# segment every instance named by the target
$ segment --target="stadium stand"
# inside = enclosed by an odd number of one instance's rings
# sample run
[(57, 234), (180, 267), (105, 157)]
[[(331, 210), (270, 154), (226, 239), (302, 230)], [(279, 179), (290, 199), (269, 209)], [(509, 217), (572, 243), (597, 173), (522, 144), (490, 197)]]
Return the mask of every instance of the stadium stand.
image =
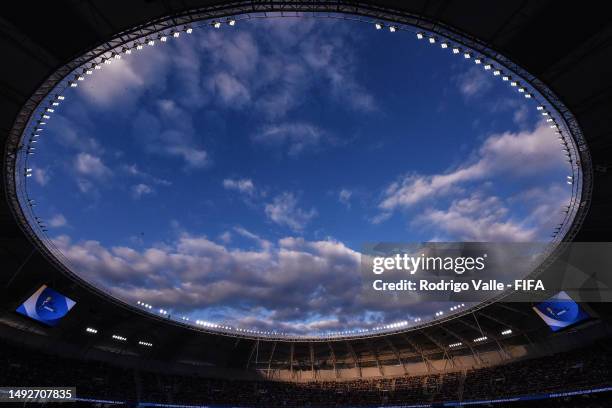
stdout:
[[(376, 406), (427, 403), (440, 403), (448, 401), (470, 401), (583, 390), (612, 386), (612, 338), (607, 338), (592, 345), (564, 353), (490, 367), (464, 371), (416, 376), (335, 381), (308, 382), (236, 381), (204, 378), (195, 376), (173, 375), (134, 368), (120, 368), (103, 362), (68, 359), (28, 349), (22, 346), (8, 343), (2, 344), (0, 363), (3, 368), (0, 378), (2, 384), (28, 386), (76, 386), (78, 397), (101, 400), (123, 401), (133, 404), (143, 401), (164, 404), (211, 404), (253, 407), (303, 407)], [(585, 407), (598, 406), (597, 398), (580, 398)]]

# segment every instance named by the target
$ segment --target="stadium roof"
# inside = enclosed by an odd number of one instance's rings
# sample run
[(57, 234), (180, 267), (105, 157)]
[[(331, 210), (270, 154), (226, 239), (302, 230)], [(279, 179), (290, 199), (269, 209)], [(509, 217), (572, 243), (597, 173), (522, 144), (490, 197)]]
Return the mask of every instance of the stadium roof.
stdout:
[[(44, 97), (45, 85), (58, 80), (53, 75), (76, 59), (94, 51), (103, 44), (136, 28), (170, 20), (187, 21), (195, 15), (202, 19), (213, 11), (217, 17), (263, 10), (287, 12), (306, 11), (360, 13), (383, 19), (415, 22), (434, 32), (459, 33), (474, 44), (497, 52), (548, 87), (576, 120), (590, 151), (593, 174), (593, 189), (587, 215), (573, 239), (579, 241), (607, 241), (612, 227), (612, 219), (608, 210), (612, 197), (610, 178), (612, 81), (607, 63), (611, 60), (610, 21), (606, 13), (595, 6), (576, 9), (569, 4), (548, 1), (536, 2), (500, 1), (492, 9), (487, 2), (400, 1), (242, 2), (201, 1), (173, 2), (152, 1), (114, 2), (92, 1), (88, 2), (65, 1), (52, 3), (20, 3), (2, 11), (1, 19), (3, 63), (0, 79), (1, 123), (4, 144), (3, 169), (7, 169), (13, 153), (7, 140), (22, 128), (37, 99)], [(493, 304), (476, 312), (444, 320), (437, 324), (402, 333), (343, 340), (258, 339), (253, 336), (225, 336), (194, 329), (116, 302), (68, 274), (39, 250), (18, 220), (10, 204), (13, 174), (4, 171), (2, 186), (6, 199), (0, 203), (2, 250), (1, 305), (4, 335), (20, 336), (41, 346), (56, 347), (66, 344), (81, 351), (109, 349), (122, 353), (151, 356), (160, 361), (196, 361), (218, 367), (312, 369), (334, 368), (343, 364), (357, 368), (377, 366), (384, 375), (384, 365), (401, 364), (410, 359), (426, 361), (435, 358), (452, 362), (454, 354), (476, 354), (475, 349), (504, 350), (508, 345), (528, 343), (549, 333), (526, 304)], [(85, 306), (77, 308), (56, 328), (46, 328), (17, 316), (13, 312), (20, 302), (42, 284), (50, 285)], [(124, 336), (130, 341), (120, 346), (109, 334)], [(101, 336), (86, 336), (85, 327), (96, 328)], [(592, 305), (603, 316), (610, 315), (602, 305)], [(144, 350), (136, 341), (151, 342), (155, 346)], [(512, 336), (501, 335), (507, 329), (512, 329)], [(488, 339), (475, 342), (484, 333)], [(29, 336), (24, 333), (38, 333), (45, 336)]]

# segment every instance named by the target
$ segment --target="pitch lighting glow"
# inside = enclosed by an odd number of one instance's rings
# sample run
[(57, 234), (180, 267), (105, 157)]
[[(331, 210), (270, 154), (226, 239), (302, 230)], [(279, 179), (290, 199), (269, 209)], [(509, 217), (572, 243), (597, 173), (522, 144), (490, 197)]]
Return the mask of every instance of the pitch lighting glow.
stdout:
[(97, 334), (98, 332), (98, 330), (94, 328), (88, 327), (86, 328), (86, 332), (93, 334)]
[(489, 338), (486, 336), (481, 336), (483, 337), (479, 337), (473, 340), (474, 343), (477, 343), (482, 342), (487, 340)]
[(511, 329), (507, 329), (501, 332), (501, 334), (505, 336), (512, 334), (512, 330)]
[(114, 334), (113, 333), (112, 338), (119, 341), (127, 341), (127, 338), (124, 337), (119, 335)]

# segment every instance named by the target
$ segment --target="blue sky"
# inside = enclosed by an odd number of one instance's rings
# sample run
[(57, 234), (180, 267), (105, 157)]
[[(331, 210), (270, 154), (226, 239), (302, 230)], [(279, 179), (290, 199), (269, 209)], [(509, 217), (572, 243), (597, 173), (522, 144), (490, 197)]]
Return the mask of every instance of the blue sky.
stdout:
[(180, 315), (243, 327), (313, 333), (356, 327), (369, 327), (430, 313), (432, 306), (407, 298), (396, 304), (372, 304), (351, 293), (359, 284), (359, 254), (363, 243), (382, 241), (534, 241), (548, 238), (570, 194), (562, 151), (550, 129), (539, 120), (535, 107), (500, 80), (473, 63), (406, 34), (378, 31), (363, 23), (317, 19), (280, 18), (242, 22), (234, 27), (203, 28), (134, 53), (103, 67), (66, 95), (38, 147), (29, 188), (56, 243), (76, 272), (128, 302), (144, 301)]

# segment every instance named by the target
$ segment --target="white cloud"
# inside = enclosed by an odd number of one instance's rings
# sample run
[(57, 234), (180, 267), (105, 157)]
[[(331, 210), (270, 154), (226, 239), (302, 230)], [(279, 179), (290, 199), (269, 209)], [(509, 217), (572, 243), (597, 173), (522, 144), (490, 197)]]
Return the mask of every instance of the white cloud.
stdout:
[(56, 214), (50, 218), (48, 222), (49, 226), (54, 227), (62, 227), (67, 225), (67, 221), (63, 214)]
[(490, 76), (485, 73), (479, 66), (472, 66), (471, 68), (455, 77), (455, 81), (457, 84), (462, 95), (468, 98), (486, 93), (493, 85)]
[(33, 175), (34, 179), (39, 185), (43, 186), (47, 185), (50, 180), (50, 176), (48, 170), (46, 169), (38, 168), (34, 168), (33, 171)]
[(389, 212), (398, 209), (410, 207), (428, 198), (447, 194), (463, 183), (481, 180), (502, 174), (508, 177), (528, 177), (543, 170), (560, 169), (565, 165), (564, 157), (555, 136), (545, 124), (540, 124), (534, 130), (515, 133), (507, 132), (490, 136), (478, 150), (476, 160), (471, 163), (465, 164), (448, 173), (432, 175), (410, 174), (389, 185), (385, 190), (379, 208), (385, 212)]
[(102, 64), (102, 69), (92, 71), (95, 72), (78, 86), (77, 90), (82, 97), (93, 106), (104, 108), (114, 107), (129, 108), (146, 91), (154, 87), (163, 88), (165, 84), (166, 73), (170, 65), (171, 60), (167, 51), (156, 47), (148, 47), (138, 53), (143, 55), (133, 55), (125, 56), (119, 60), (112, 60), (112, 64)]
[(223, 179), (223, 187), (228, 190), (232, 190), (237, 191), (244, 194), (253, 195), (255, 192), (255, 188), (254, 184), (251, 179)]
[(185, 146), (171, 146), (166, 148), (166, 150), (169, 154), (180, 157), (191, 167), (196, 168), (203, 168), (208, 166), (211, 162), (207, 151), (193, 147)]
[(316, 209), (311, 209), (307, 211), (298, 207), (298, 202), (295, 196), (291, 193), (286, 192), (274, 198), (273, 202), (265, 205), (265, 212), (269, 219), (277, 224), (288, 227), (297, 231), (302, 230), (311, 219), (317, 215)]
[(353, 194), (351, 190), (345, 189), (341, 189), (339, 193), (338, 194), (338, 200), (343, 204), (348, 207), (350, 207), (350, 201)]
[(306, 123), (280, 123), (282, 124), (269, 125), (265, 127), (259, 132), (251, 137), (254, 142), (272, 146), (286, 146), (289, 155), (297, 155), (308, 149), (313, 149), (319, 146), (325, 139), (330, 140), (326, 132), (314, 125)]
[(87, 153), (82, 152), (77, 155), (75, 159), (74, 164), (75, 169), (79, 174), (96, 178), (102, 178), (108, 176), (112, 173), (110, 169), (104, 164), (100, 158), (94, 155)]
[(135, 185), (131, 188), (133, 198), (138, 199), (142, 197), (144, 195), (152, 194), (154, 191), (150, 186), (142, 183)]
[(454, 200), (447, 210), (428, 209), (417, 219), (417, 223), (425, 224), (430, 228), (436, 228), (447, 234), (453, 240), (487, 242), (528, 242), (537, 239), (537, 229), (523, 222), (519, 222), (509, 218), (509, 210), (497, 196), (484, 196), (476, 193), (467, 198)]
[(219, 72), (210, 78), (209, 83), (210, 89), (218, 95), (223, 103), (227, 106), (234, 107), (240, 107), (250, 102), (251, 97), (248, 89), (243, 83), (234, 76), (226, 72)]

